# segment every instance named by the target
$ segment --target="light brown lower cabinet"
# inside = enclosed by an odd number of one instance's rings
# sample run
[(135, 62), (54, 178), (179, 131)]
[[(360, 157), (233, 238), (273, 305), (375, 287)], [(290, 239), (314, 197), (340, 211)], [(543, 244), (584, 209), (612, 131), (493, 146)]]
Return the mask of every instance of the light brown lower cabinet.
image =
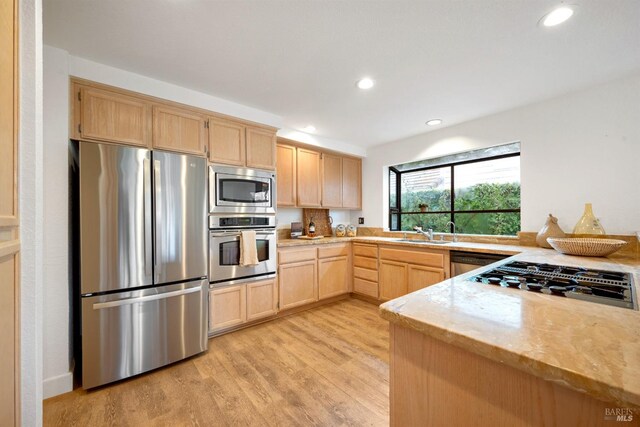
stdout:
[(279, 266), (278, 270), (279, 282), (279, 309), (284, 310), (304, 305), (328, 298), (349, 293), (351, 289), (351, 280), (352, 276), (350, 256), (351, 252), (349, 243), (338, 243), (311, 247), (283, 248), (278, 251)]
[(385, 260), (379, 260), (379, 267), (380, 299), (387, 300), (393, 299), (401, 296), (407, 294), (407, 263)]
[(353, 292), (359, 294), (379, 299), (379, 286), (378, 282), (379, 278), (378, 263), (378, 247), (374, 244), (353, 243)]
[(448, 251), (402, 249), (387, 247), (381, 247), (379, 253), (379, 272), (380, 300), (390, 300), (440, 282), (446, 279), (449, 275), (449, 256)]
[(276, 280), (266, 280), (264, 281), (254, 282), (246, 284), (247, 314), (247, 321), (253, 320), (277, 314), (277, 303), (278, 299), (277, 294)]
[(347, 293), (349, 292), (349, 261), (347, 256), (342, 256), (338, 257), (321, 259), (318, 260), (318, 291), (320, 300), (331, 297)]
[(279, 295), (280, 309), (283, 310), (314, 302), (318, 300), (316, 260), (312, 260), (280, 265), (278, 270), (279, 278)]
[(246, 285), (240, 285), (238, 286), (232, 286), (221, 288), (215, 288), (210, 290), (209, 321), (209, 329), (212, 332), (241, 324), (245, 322), (247, 318), (246, 313)]
[(240, 285), (211, 289), (209, 295), (209, 332), (215, 332), (243, 324), (250, 321), (277, 314), (277, 290), (275, 278)]
[(441, 282), (445, 279), (445, 273), (443, 269), (409, 264), (407, 266), (407, 291), (410, 293), (428, 286)]

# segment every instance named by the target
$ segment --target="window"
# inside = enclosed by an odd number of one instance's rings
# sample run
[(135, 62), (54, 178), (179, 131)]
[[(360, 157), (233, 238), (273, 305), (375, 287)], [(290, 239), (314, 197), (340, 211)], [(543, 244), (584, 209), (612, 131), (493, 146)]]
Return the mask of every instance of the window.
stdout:
[(436, 232), (452, 232), (453, 228), (450, 222), (456, 223), (456, 232), (468, 234), (503, 235), (516, 235), (520, 228), (520, 163), (519, 143), (474, 151), (425, 161), (393, 166), (389, 168), (389, 230), (412, 230), (414, 226), (420, 226), (424, 229), (432, 228)]

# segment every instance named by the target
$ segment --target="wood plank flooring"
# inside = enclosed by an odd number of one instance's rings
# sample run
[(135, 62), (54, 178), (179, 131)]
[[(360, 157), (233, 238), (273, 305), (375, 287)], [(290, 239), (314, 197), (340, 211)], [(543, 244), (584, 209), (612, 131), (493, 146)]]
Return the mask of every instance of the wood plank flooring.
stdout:
[(80, 389), (44, 401), (44, 426), (70, 426), (175, 426), (186, 425), (209, 426), (381, 426), (389, 424), (389, 379), (388, 323), (379, 317), (377, 306), (355, 299), (348, 299), (211, 339), (208, 352), (165, 368), (89, 392)]

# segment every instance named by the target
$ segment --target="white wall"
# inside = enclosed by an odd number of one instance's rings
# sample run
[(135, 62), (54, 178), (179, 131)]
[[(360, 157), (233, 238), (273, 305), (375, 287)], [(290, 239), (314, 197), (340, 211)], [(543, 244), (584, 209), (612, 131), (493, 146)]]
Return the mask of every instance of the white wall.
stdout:
[(45, 181), (44, 203), (46, 214), (44, 221), (44, 297), (47, 302), (44, 308), (43, 346), (46, 352), (43, 359), (44, 399), (72, 390), (73, 381), (70, 369), (72, 355), (69, 326), (70, 316), (68, 257), (69, 252), (68, 215), (69, 209), (68, 196), (68, 101), (69, 94), (68, 55), (64, 50), (46, 47), (44, 51), (45, 72), (44, 77), (44, 122), (45, 158), (44, 171)]
[(559, 218), (559, 225), (569, 233), (582, 214), (585, 202), (592, 202), (594, 211), (608, 234), (633, 234), (640, 226), (640, 73), (626, 78), (542, 102), (371, 148), (363, 164), (363, 213), (366, 226), (387, 228), (388, 190), (387, 166), (401, 163), (521, 140), (521, 202), (523, 231), (538, 231), (543, 225), (548, 214), (552, 213)]
[(21, 425), (26, 426), (38, 426), (42, 424), (42, 355), (43, 259), (42, 253), (43, 233), (43, 167), (42, 108), (42, 9), (41, 0), (21, 0), (19, 4), (20, 48), (20, 107), (19, 162), (19, 205), (21, 246), (20, 287), (20, 339)]
[(359, 157), (366, 157), (366, 148), (346, 142), (309, 134), (288, 128), (283, 128), (278, 131), (277, 136), (289, 139), (309, 145), (343, 153)]
[(248, 120), (280, 128), (283, 120), (279, 116), (260, 110), (196, 91), (134, 73), (82, 58), (69, 55), (68, 61), (69, 65), (69, 75), (94, 81), (152, 96), (189, 105)]

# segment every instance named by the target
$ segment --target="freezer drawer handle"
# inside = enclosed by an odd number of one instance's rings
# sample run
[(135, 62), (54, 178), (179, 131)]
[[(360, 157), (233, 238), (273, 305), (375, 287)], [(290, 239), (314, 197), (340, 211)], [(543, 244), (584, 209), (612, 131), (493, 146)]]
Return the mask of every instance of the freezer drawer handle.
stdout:
[(113, 307), (133, 304), (135, 303), (146, 302), (160, 299), (164, 299), (172, 297), (177, 296), (188, 294), (196, 292), (199, 292), (203, 289), (200, 287), (195, 287), (182, 290), (173, 291), (164, 293), (140, 297), (101, 303), (93, 303), (93, 309), (96, 310)]

